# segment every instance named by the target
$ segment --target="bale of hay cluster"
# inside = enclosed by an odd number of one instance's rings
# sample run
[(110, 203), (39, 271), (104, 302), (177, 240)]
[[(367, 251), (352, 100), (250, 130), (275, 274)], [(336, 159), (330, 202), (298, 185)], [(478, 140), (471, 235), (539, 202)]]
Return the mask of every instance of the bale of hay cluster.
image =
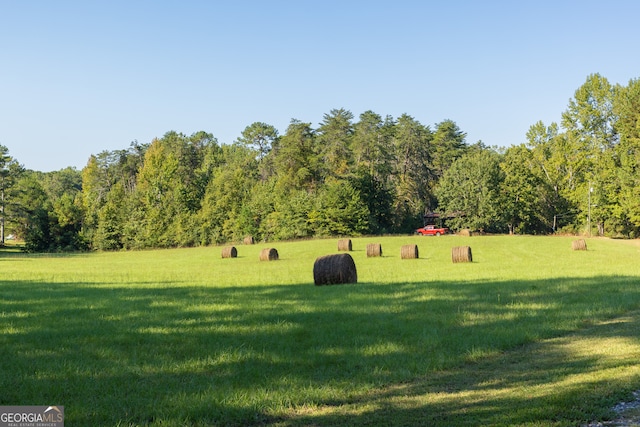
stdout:
[(419, 258), (418, 246), (414, 244), (410, 245), (403, 245), (401, 248), (401, 259), (415, 259)]
[(237, 256), (237, 249), (233, 246), (227, 246), (229, 247), (224, 247), (222, 250), (222, 258), (236, 258)]
[(338, 251), (351, 251), (352, 249), (352, 241), (349, 239), (340, 239), (338, 242)]
[(382, 255), (382, 251), (381, 244), (377, 243), (371, 243), (366, 245), (366, 251), (367, 257), (381, 257)]
[(274, 248), (266, 248), (261, 250), (260, 256), (260, 260), (263, 261), (271, 261), (278, 260), (279, 256), (277, 250)]
[(357, 273), (355, 264), (353, 258), (348, 254), (332, 254), (317, 258), (313, 268), (314, 282), (316, 286), (326, 285), (343, 284), (357, 283)]
[(586, 241), (583, 239), (577, 239), (579, 240), (574, 240), (572, 243), (572, 248), (574, 251), (577, 250), (587, 250), (587, 248)]
[(467, 262), (472, 262), (472, 252), (470, 246), (459, 246), (452, 248), (452, 260), (454, 263)]
[(246, 236), (244, 239), (244, 244), (247, 245), (253, 245), (255, 242), (253, 236)]

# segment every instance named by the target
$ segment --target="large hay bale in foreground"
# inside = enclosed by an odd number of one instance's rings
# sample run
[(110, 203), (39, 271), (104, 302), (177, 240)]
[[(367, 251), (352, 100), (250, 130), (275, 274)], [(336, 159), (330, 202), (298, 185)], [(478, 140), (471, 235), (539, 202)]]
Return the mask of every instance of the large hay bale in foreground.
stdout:
[(243, 241), (245, 245), (253, 245), (255, 243), (254, 238), (253, 236), (246, 236)]
[(415, 259), (419, 258), (419, 255), (418, 246), (414, 244), (410, 245), (403, 245), (401, 248), (401, 259)]
[(261, 250), (260, 257), (260, 261), (271, 261), (278, 260), (279, 258), (278, 251), (274, 248), (266, 248)]
[(382, 251), (381, 244), (377, 243), (371, 243), (366, 245), (366, 251), (367, 257), (381, 257), (382, 255)]
[(224, 247), (222, 250), (222, 258), (236, 258), (237, 256), (237, 249), (233, 246), (227, 246), (229, 247)]
[(579, 240), (574, 240), (572, 243), (572, 248), (574, 251), (577, 250), (581, 250), (586, 251), (587, 249), (586, 241), (583, 239), (577, 239)]
[(468, 262), (472, 262), (472, 252), (470, 246), (459, 246), (452, 248), (452, 261), (455, 263)]
[(327, 285), (342, 284), (357, 283), (357, 273), (355, 264), (353, 258), (348, 254), (332, 254), (317, 258), (313, 268), (314, 282), (316, 286)]
[(352, 241), (349, 239), (340, 239), (338, 242), (338, 251), (352, 251)]

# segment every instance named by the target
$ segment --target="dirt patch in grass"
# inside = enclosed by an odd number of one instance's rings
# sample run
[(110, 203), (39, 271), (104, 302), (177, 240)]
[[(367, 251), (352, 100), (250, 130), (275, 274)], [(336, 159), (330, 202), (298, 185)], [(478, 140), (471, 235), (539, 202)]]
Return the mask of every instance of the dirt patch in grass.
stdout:
[(638, 390), (633, 392), (634, 399), (630, 401), (621, 402), (617, 404), (612, 408), (616, 415), (615, 419), (606, 421), (594, 421), (584, 425), (583, 427), (633, 427), (640, 426), (640, 390)]

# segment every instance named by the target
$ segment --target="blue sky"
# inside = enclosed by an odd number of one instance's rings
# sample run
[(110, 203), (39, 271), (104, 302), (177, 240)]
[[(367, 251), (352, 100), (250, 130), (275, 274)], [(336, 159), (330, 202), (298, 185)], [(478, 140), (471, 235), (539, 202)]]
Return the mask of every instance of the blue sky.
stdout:
[(332, 108), (346, 108), (357, 117), (367, 110), (396, 118), (405, 112), (430, 127), (446, 119), (454, 120), (467, 135), (468, 144), (481, 140), (488, 145), (509, 146), (525, 142), (526, 131), (537, 121), (558, 122), (574, 93), (591, 73), (599, 73), (616, 85), (640, 77), (639, 30), (640, 1), (375, 1), (145, 1), (141, 0), (79, 1), (0, 1), (0, 144), (7, 146), (11, 155), (28, 168), (43, 171), (85, 166), (90, 155), (106, 150), (126, 149), (134, 139), (144, 144), (172, 129), (188, 135), (201, 130), (212, 133), (220, 143), (232, 143), (247, 125), (257, 121), (270, 123), (283, 135), (292, 117), (316, 126)]

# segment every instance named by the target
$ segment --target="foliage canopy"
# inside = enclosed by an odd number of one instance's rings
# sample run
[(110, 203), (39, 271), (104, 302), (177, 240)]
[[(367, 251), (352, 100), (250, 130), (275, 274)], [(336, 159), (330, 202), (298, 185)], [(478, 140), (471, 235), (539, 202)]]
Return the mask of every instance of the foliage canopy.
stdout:
[(132, 143), (127, 150), (105, 151), (92, 156), (82, 171), (69, 168), (48, 174), (25, 170), (0, 145), (1, 240), (3, 244), (5, 223), (11, 233), (25, 239), (29, 251), (55, 251), (87, 248), (101, 250), (194, 246), (236, 241), (247, 235), (266, 240), (326, 236), (411, 232), (423, 223), (423, 214), (434, 211), (453, 217), (445, 224), (453, 229), (467, 228), (495, 232), (541, 234), (561, 231), (627, 237), (640, 236), (640, 80), (631, 80), (627, 86), (611, 85), (605, 77), (594, 73), (577, 89), (558, 123), (535, 122), (526, 134), (526, 142), (502, 149), (491, 148), (480, 142), (468, 145), (465, 133), (449, 118), (429, 127), (406, 113), (396, 119), (367, 110), (356, 119), (350, 111), (342, 108), (327, 112), (318, 127), (293, 118), (282, 136), (273, 126), (259, 121), (249, 125), (232, 145), (221, 145), (212, 134), (201, 131), (189, 136), (171, 131), (147, 144)]

